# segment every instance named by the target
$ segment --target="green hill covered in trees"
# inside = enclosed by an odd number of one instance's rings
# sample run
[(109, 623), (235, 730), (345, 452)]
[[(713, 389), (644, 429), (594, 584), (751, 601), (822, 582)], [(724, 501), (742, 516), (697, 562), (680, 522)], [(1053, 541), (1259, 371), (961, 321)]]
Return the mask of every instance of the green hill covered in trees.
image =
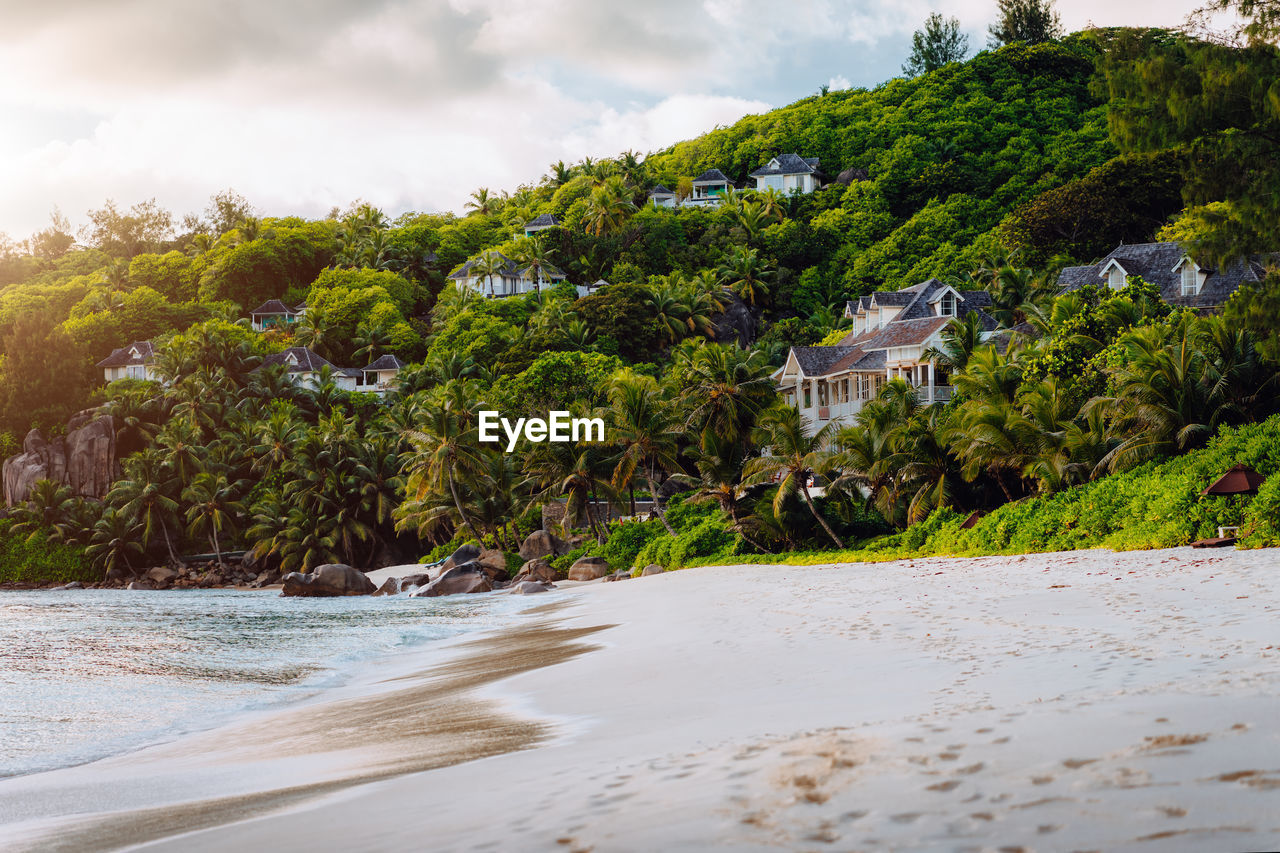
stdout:
[[(1173, 310), (1140, 280), (1119, 293), (1057, 294), (1056, 271), (1067, 262), (1089, 262), (1119, 243), (1176, 237), (1219, 258), (1280, 245), (1260, 183), (1218, 178), (1233, 153), (1266, 170), (1260, 141), (1243, 151), (1228, 115), (1204, 117), (1198, 133), (1162, 116), (1187, 95), (1186, 80), (1233, 62), (1275, 63), (1275, 48), (1222, 48), (1159, 32), (1102, 31), (1033, 44), (1018, 42), (871, 89), (821, 93), (651, 154), (553, 164), (548, 174), (510, 191), (476, 190), (465, 215), (409, 212), (393, 219), (361, 202), (318, 221), (264, 214), (230, 191), (180, 221), (151, 202), (96, 210), (81, 244), (63, 221), (0, 254), (0, 445), (11, 454), (29, 427), (59, 430), (71, 413), (99, 404), (118, 417), (124, 476), (101, 506), (46, 488), (6, 535), (45, 533), (91, 551), (99, 568), (151, 565), (179, 551), (248, 547), (287, 568), (403, 560), (468, 536), (509, 549), (537, 525), (541, 503), (564, 499), (578, 527), (618, 554), (754, 553), (842, 544), (949, 513), (1078, 488), (1083, 482), (1202, 445), (1222, 425), (1256, 422), (1276, 409), (1273, 285), (1241, 292), (1225, 321)], [(817, 446), (776, 398), (769, 375), (790, 347), (839, 336), (845, 299), (934, 277), (989, 291), (1005, 324), (1031, 330), (1005, 349), (966, 344), (958, 327), (945, 354), (959, 393), (947, 406), (926, 406), (895, 382), (829, 445)], [(668, 209), (646, 203), (657, 183), (686, 193), (694, 176), (715, 167), (736, 181), (783, 152), (818, 158), (830, 182), (807, 196), (731, 191), (717, 205)], [(487, 406), (516, 417), (562, 408), (608, 419), (606, 444), (526, 445), (510, 456), (477, 442), (474, 412)], [(409, 364), (388, 397), (291, 385), (278, 370), (256, 370), (265, 356), (301, 344), (338, 365), (361, 366), (389, 352)], [(486, 300), (446, 278), (462, 263), (494, 251), (539, 270), (562, 269), (568, 281), (522, 297)], [(164, 384), (120, 380), (105, 388), (93, 365), (113, 349), (144, 338), (157, 342)], [(691, 490), (667, 518), (612, 528), (592, 508), (627, 506), (663, 485)], [(308, 305), (304, 319), (285, 330), (252, 332), (246, 313), (269, 298)], [(515, 236), (542, 213), (559, 223), (533, 237)], [(1271, 129), (1277, 120), (1264, 106), (1244, 121)], [(813, 500), (803, 484), (815, 472), (829, 487)], [(579, 299), (575, 285), (612, 284)], [(1176, 85), (1160, 79), (1171, 66), (1182, 70)]]

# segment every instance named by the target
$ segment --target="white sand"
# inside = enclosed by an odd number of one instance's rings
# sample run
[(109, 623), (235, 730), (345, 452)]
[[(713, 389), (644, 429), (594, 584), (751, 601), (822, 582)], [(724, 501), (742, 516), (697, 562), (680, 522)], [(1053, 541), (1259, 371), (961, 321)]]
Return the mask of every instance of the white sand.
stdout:
[[(1123, 554), (1098, 551), (1005, 558), (919, 560), (877, 565), (699, 568), (530, 598), (530, 606), (563, 601), (549, 616), (561, 627), (615, 626), (579, 639), (603, 648), (483, 686), (474, 696), (547, 726), (554, 736), (542, 746), (339, 790), (261, 816), (156, 842), (144, 850), (330, 849), (653, 850), (750, 849), (1280, 849), (1280, 633), (1279, 553), (1175, 550)], [(39, 840), (104, 799), (92, 766), (0, 783), (0, 844)], [(137, 773), (157, 803), (164, 799), (156, 756), (108, 761), (117, 772)], [(274, 761), (260, 777), (261, 790), (310, 773), (305, 756)], [(201, 785), (252, 791), (244, 774), (205, 771)], [(163, 772), (188, 783), (194, 770), (161, 751)], [(202, 767), (212, 759), (188, 750), (186, 760)]]

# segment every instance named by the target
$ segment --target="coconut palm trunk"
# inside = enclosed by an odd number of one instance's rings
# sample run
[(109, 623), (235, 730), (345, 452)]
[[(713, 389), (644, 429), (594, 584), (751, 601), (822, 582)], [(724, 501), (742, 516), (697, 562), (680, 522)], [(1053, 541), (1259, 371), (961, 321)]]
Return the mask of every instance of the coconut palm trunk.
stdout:
[(483, 544), (483, 538), (468, 515), (463, 508), (457, 488), (456, 482), (451, 472), (448, 477), (449, 485), (456, 509), (465, 526), (467, 527), (479, 543)]
[(805, 503), (814, 517), (820, 524), (838, 548), (844, 548), (844, 544), (817, 510), (808, 490), (807, 481), (807, 477), (802, 471), (798, 476), (804, 477), (800, 484), (800, 492)]
[(655, 479), (656, 473), (651, 462), (647, 472), (647, 475), (655, 512), (665, 528), (670, 535), (677, 536), (676, 532), (672, 527), (666, 517), (659, 490), (656, 484)]

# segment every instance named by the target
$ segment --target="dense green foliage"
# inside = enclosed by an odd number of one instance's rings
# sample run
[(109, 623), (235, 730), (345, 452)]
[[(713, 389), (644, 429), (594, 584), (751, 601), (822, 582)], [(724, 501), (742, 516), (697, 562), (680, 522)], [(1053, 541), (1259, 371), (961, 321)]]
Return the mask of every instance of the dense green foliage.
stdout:
[[(464, 215), (408, 213), (393, 220), (365, 203), (316, 221), (258, 216), (243, 198), (224, 192), (182, 225), (152, 202), (90, 212), (89, 246), (78, 246), (62, 218), (21, 245), (0, 242), (0, 444), (11, 451), (29, 426), (58, 429), (72, 412), (99, 403), (118, 418), (123, 475), (102, 503), (81, 501), (46, 483), (14, 514), (23, 549), (54, 541), (48, 556), (14, 552), (15, 566), (45, 562), (72, 577), (74, 558), (120, 577), (193, 551), (253, 550), (266, 563), (293, 570), (336, 560), (362, 566), (444, 553), (466, 538), (514, 551), (550, 501), (564, 502), (564, 533), (584, 537), (573, 555), (602, 554), (615, 568), (797, 554), (821, 557), (1178, 545), (1223, 523), (1244, 522), (1250, 544), (1276, 544), (1279, 489), (1270, 481), (1256, 500), (1199, 501), (1204, 479), (1241, 460), (1275, 471), (1280, 276), (1241, 290), (1220, 318), (1172, 309), (1147, 282), (1059, 294), (1055, 271), (1065, 262), (1087, 262), (1120, 242), (1172, 237), (1224, 260), (1245, 248), (1280, 248), (1274, 197), (1274, 47), (1225, 48), (1166, 33), (1106, 32), (1057, 38), (1051, 3), (1007, 0), (993, 34), (1004, 46), (958, 63), (961, 47), (940, 18), (922, 33), (921, 74), (866, 90), (828, 91), (651, 154), (553, 164), (549, 174), (510, 193), (476, 189)], [(1000, 336), (988, 341), (974, 319), (950, 323), (930, 357), (956, 392), (948, 404), (928, 405), (903, 381), (892, 381), (847, 425), (810, 434), (796, 411), (778, 402), (770, 375), (791, 348), (840, 339), (846, 299), (934, 277), (990, 292)], [(712, 206), (650, 206), (646, 191), (661, 182), (687, 198), (694, 175), (716, 167), (738, 182), (775, 154), (820, 157), (826, 185), (807, 196), (733, 189)], [(257, 370), (266, 355), (300, 344), (347, 368), (393, 353), (409, 365), (385, 396), (341, 391), (332, 373), (298, 386), (277, 369)], [(477, 412), (489, 407), (513, 419), (559, 409), (606, 422), (605, 442), (518, 440), (515, 454), (480, 438)], [(447, 277), (469, 258), (494, 275), (502, 253), (541, 285), (528, 296), (491, 300)], [(162, 383), (119, 381), (103, 390), (95, 361), (141, 338), (157, 342)], [(306, 305), (305, 316), (262, 334), (250, 330), (246, 314), (267, 299)], [(560, 223), (532, 238), (517, 235), (526, 221), (549, 212)], [(969, 531), (958, 525), (975, 508), (991, 512)]]

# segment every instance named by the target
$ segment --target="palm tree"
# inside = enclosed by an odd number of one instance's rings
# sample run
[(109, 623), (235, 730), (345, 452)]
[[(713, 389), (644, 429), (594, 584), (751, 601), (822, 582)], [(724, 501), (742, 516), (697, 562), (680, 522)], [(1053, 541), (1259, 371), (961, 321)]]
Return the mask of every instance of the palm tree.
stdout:
[(371, 364), (388, 349), (391, 343), (391, 336), (384, 326), (366, 321), (360, 322), (357, 326), (356, 334), (352, 341), (357, 347), (353, 354), (355, 359), (364, 359), (366, 364)]
[(829, 471), (836, 454), (826, 448), (830, 445), (837, 427), (834, 420), (810, 436), (806, 436), (803, 421), (797, 408), (789, 406), (775, 406), (763, 414), (752, 438), (763, 448), (761, 457), (750, 460), (744, 467), (744, 484), (752, 484), (779, 481), (774, 501), (774, 513), (780, 515), (786, 499), (798, 493), (813, 516), (820, 524), (837, 548), (843, 548), (844, 544), (817, 510), (808, 488), (809, 474)]
[(534, 281), (535, 291), (540, 293), (543, 278), (549, 269), (554, 270), (549, 258), (554, 254), (554, 250), (545, 247), (542, 240), (535, 238), (522, 238), (517, 244), (513, 253), (514, 259)]
[(108, 506), (94, 524), (90, 543), (85, 552), (90, 561), (108, 576), (114, 576), (122, 565), (131, 574), (135, 573), (129, 556), (140, 556), (144, 553), (142, 545), (138, 541), (138, 527), (126, 514)]
[[(483, 468), (483, 452), (480, 447), (478, 430), (470, 419), (470, 413), (484, 406), (477, 401), (468, 399), (471, 395), (464, 381), (452, 380), (443, 385), (436, 397), (416, 410), (419, 428), (407, 436), (413, 449), (405, 456), (406, 493), (411, 500), (422, 500), (433, 491), (446, 492), (452, 497), (459, 521), (467, 527), (479, 542), (483, 539), (471, 516), (463, 506), (459, 490), (459, 479), (468, 479)], [(463, 406), (456, 405), (460, 398), (469, 403)]]
[(596, 237), (619, 232), (637, 208), (621, 177), (613, 176), (593, 188), (587, 202), (587, 211), (583, 221), (585, 230)]
[(932, 362), (937, 369), (950, 373), (961, 371), (966, 367), (973, 352), (982, 344), (985, 333), (981, 320), (981, 311), (969, 311), (963, 317), (950, 320), (940, 333), (941, 340), (937, 346), (931, 346), (922, 351), (921, 360)]
[(774, 278), (774, 273), (760, 257), (756, 250), (744, 247), (735, 247), (720, 266), (719, 273), (721, 283), (753, 307), (757, 304), (757, 299), (769, 295), (769, 282)]
[(27, 534), (28, 544), (46, 538), (58, 541), (66, 541), (75, 537), (73, 523), (76, 519), (80, 499), (74, 496), (69, 486), (50, 479), (40, 479), (32, 486), (27, 500), (10, 511), (16, 521), (11, 530), (16, 534)]
[(699, 435), (713, 432), (735, 442), (744, 440), (754, 425), (757, 417), (776, 399), (770, 367), (758, 351), (742, 349), (735, 344), (726, 346), (707, 344), (698, 347), (688, 361), (678, 368), (682, 378), (681, 402), (686, 412), (685, 428)]
[(202, 471), (196, 475), (192, 482), (182, 493), (182, 500), (190, 504), (186, 512), (189, 535), (196, 536), (206, 534), (213, 548), (219, 567), (226, 568), (222, 556), (220, 533), (234, 528), (237, 519), (243, 512), (244, 508), (238, 497), (246, 484), (242, 481), (231, 483), (225, 474)]
[(465, 203), (464, 208), (474, 214), (489, 216), (499, 211), (502, 206), (501, 200), (491, 194), (489, 189), (483, 187), (472, 192), (469, 200)]
[(560, 160), (550, 165), (550, 173), (549, 178), (553, 185), (558, 188), (568, 182), (573, 176), (573, 170), (565, 164), (563, 160)]
[(657, 473), (678, 471), (679, 439), (681, 432), (676, 425), (667, 402), (662, 399), (656, 379), (628, 372), (614, 378), (608, 392), (614, 424), (614, 443), (622, 449), (612, 476), (612, 486), (620, 492), (631, 483), (638, 472), (643, 472), (653, 501), (654, 512), (671, 535), (676, 535), (665, 515), (660, 491), (657, 486)]
[(470, 262), (469, 275), (481, 279), (486, 279), (489, 287), (489, 296), (496, 296), (493, 280), (495, 275), (501, 277), (510, 263), (501, 253), (494, 251), (486, 251)]
[(166, 469), (160, 450), (147, 449), (123, 461), (124, 477), (113, 485), (108, 495), (108, 503), (117, 508), (127, 518), (142, 525), (142, 546), (149, 547), (158, 531), (163, 538), (170, 561), (176, 565), (179, 561), (168, 529), (176, 518), (178, 503), (172, 495), (176, 485), (173, 475)]
[(745, 458), (742, 445), (725, 439), (714, 432), (708, 432), (702, 436), (701, 445), (696, 452), (695, 463), (699, 474), (692, 500), (701, 502), (710, 501), (718, 505), (731, 521), (735, 530), (752, 547), (761, 552), (767, 551), (747, 532), (746, 524), (740, 514), (741, 485), (740, 481)]

